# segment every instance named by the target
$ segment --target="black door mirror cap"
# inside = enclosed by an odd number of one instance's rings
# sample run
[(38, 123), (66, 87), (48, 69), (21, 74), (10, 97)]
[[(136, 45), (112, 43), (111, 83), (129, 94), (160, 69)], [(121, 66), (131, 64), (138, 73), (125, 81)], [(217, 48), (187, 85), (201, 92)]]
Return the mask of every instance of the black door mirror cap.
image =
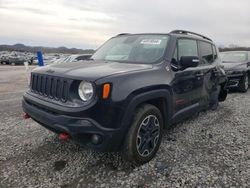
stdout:
[(180, 59), (180, 65), (182, 69), (185, 69), (189, 67), (197, 67), (199, 64), (199, 58), (196, 56), (182, 56)]

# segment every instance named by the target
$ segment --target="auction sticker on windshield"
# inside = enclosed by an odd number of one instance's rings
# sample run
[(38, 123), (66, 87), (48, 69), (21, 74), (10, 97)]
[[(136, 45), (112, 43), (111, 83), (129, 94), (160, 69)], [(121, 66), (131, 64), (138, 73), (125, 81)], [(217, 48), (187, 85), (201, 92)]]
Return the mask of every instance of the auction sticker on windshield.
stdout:
[(155, 45), (160, 45), (162, 40), (158, 39), (143, 39), (141, 42), (141, 44)]

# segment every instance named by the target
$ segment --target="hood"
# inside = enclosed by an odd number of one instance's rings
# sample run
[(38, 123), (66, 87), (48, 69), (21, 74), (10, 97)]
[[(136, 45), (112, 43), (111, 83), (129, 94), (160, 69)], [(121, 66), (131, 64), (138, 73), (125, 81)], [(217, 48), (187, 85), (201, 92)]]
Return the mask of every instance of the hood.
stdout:
[(65, 63), (57, 64), (53, 65), (53, 64), (35, 69), (32, 71), (34, 72), (42, 74), (46, 74), (51, 75), (62, 77), (68, 77), (78, 79), (85, 79), (90, 81), (94, 81), (101, 78), (112, 75), (116, 74), (120, 74), (133, 71), (137, 71), (145, 69), (150, 69), (154, 66), (145, 64), (119, 63), (117, 62), (95, 61), (79, 61), (77, 62)]
[(237, 70), (241, 69), (239, 70), (244, 69), (247, 67), (247, 63), (246, 62), (240, 63), (239, 63), (235, 62), (237, 63), (233, 62), (235, 63), (229, 62), (223, 62), (224, 70), (228, 71), (229, 70)]

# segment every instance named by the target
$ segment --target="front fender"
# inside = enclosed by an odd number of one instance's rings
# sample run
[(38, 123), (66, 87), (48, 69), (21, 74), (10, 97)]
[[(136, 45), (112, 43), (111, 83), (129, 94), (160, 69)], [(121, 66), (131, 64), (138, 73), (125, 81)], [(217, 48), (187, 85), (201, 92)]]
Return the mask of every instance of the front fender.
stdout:
[[(170, 125), (173, 114), (173, 109), (172, 96), (171, 92), (167, 89), (156, 89), (158, 90), (153, 90), (141, 93), (136, 95), (132, 94), (131, 93), (132, 98), (130, 98), (126, 106), (124, 113), (124, 115), (121, 122), (121, 131), (124, 133), (123, 136), (122, 140), (124, 140), (131, 125), (132, 120), (136, 109), (140, 104), (146, 103), (151, 100), (160, 98), (164, 99), (166, 106), (166, 107), (162, 115), (164, 116), (164, 124), (166, 125)], [(121, 144), (123, 143), (122, 141)]]
[(170, 122), (173, 112), (173, 103), (172, 96), (171, 92), (167, 89), (155, 89), (157, 90), (153, 90), (141, 93), (134, 96), (134, 94), (129, 95), (134, 97), (132, 97), (129, 101), (127, 104), (126, 108), (122, 121), (123, 125), (121, 126), (128, 128), (129, 128), (135, 111), (137, 107), (141, 104), (146, 103), (151, 100), (160, 98), (164, 99), (166, 106), (166, 111), (162, 114), (165, 118), (165, 124), (167, 124), (168, 125), (172, 123)]

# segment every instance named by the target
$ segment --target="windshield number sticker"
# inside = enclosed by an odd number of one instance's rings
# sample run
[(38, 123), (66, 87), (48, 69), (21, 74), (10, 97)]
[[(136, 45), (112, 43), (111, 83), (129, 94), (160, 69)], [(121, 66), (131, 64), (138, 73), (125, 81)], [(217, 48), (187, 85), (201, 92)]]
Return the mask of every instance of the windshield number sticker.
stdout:
[(160, 45), (162, 40), (158, 39), (143, 39), (141, 42), (141, 44), (155, 45)]

